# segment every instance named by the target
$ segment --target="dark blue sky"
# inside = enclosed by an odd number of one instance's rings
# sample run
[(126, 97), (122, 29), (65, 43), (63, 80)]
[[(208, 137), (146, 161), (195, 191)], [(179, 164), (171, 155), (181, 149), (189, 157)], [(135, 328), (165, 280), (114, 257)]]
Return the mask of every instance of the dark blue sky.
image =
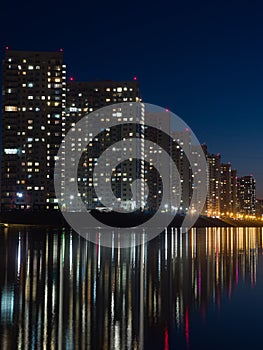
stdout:
[(0, 37), (2, 44), (2, 57), (6, 44), (12, 49), (37, 50), (58, 50), (63, 47), (69, 74), (74, 76), (76, 80), (110, 79), (115, 80), (130, 80), (136, 75), (140, 83), (143, 101), (169, 108), (188, 123), (200, 141), (207, 143), (210, 152), (220, 153), (224, 162), (230, 161), (240, 176), (253, 173), (257, 180), (258, 196), (263, 197), (263, 154), (262, 150), (263, 110), (263, 1), (178, 1), (174, 0), (130, 1), (76, 1), (67, 3), (63, 1), (46, 1), (42, 3), (33, 1), (22, 2), (6, 1), (1, 7)]

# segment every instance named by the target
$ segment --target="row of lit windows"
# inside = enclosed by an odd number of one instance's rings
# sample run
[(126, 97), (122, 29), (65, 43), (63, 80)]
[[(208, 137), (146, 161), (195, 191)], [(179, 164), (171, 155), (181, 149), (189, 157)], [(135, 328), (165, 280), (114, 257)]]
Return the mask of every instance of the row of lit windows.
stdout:
[[(28, 173), (32, 173), (34, 171), (28, 170), (27, 169), (28, 179), (32, 178), (32, 174), (28, 174)], [(10, 168), (7, 168), (7, 172), (6, 177), (9, 178), (10, 178), (10, 174), (8, 173), (14, 173), (10, 171)], [(50, 176), (48, 173), (46, 176), (47, 180), (48, 178), (49, 180)], [(38, 172), (39, 172), (39, 170), (35, 171)], [(45, 176), (41, 176), (42, 178)], [(22, 182), (20, 183), (23, 184)], [(21, 180), (23, 181), (25, 180)]]
[[(61, 65), (54, 65), (56, 66), (52, 66), (52, 69), (57, 70), (55, 71), (60, 71), (61, 69)], [(28, 65), (28, 69), (31, 70), (33, 70), (34, 69), (34, 65), (30, 64), (32, 65)], [(27, 63), (27, 59), (25, 58), (23, 58), (22, 61), (23, 64), (26, 64)], [(8, 59), (8, 62), (12, 62), (12, 58), (10, 56)], [(36, 69), (40, 69), (40, 66), (38, 65), (36, 65), (35, 68)], [(66, 65), (64, 64), (63, 63), (62, 68), (66, 68)], [(21, 65), (17, 65), (18, 69), (20, 69)], [(50, 66), (47, 68), (51, 69), (51, 67)]]
[[(105, 89), (106, 92), (110, 92), (112, 88), (113, 93), (114, 92), (118, 91), (116, 92), (128, 91), (128, 87), (123, 87), (111, 88), (109, 87)], [(94, 91), (96, 91), (96, 92), (100, 90), (97, 88), (95, 88)], [(129, 91), (133, 91), (133, 87), (132, 89), (130, 86)]]

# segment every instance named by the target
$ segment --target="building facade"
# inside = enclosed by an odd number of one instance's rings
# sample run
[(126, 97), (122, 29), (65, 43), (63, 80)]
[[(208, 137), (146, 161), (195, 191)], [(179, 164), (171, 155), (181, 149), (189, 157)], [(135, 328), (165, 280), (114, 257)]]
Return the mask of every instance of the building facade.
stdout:
[(228, 214), (232, 212), (231, 195), (231, 164), (229, 163), (225, 164), (221, 162), (220, 171), (220, 209), (221, 215)]
[(234, 216), (237, 212), (237, 170), (235, 169), (231, 169), (231, 190), (230, 194), (231, 204), (231, 214), (232, 212)]
[(66, 65), (64, 64), (62, 52), (31, 52), (6, 50), (2, 65), (3, 78), (2, 83), (2, 158), (1, 181), (1, 211), (17, 209), (26, 210), (34, 210), (57, 209), (58, 205), (55, 196), (53, 183), (54, 161), (65, 130), (66, 76)]
[(237, 190), (238, 208), (238, 212), (242, 214), (249, 215), (253, 215), (253, 217), (256, 213), (256, 182), (253, 176), (249, 175), (250, 176), (245, 176), (237, 178)]
[[(74, 130), (78, 121), (86, 114), (94, 112), (103, 107), (110, 106), (105, 115), (103, 111), (99, 111), (95, 121), (104, 125), (112, 121), (116, 121), (119, 125), (115, 127), (107, 128), (98, 135), (93, 135), (89, 128), (90, 125), (86, 125), (86, 130), (78, 130), (87, 134), (87, 147), (83, 153), (78, 168), (78, 184), (79, 192), (88, 209), (92, 209), (99, 208), (110, 202), (110, 193), (106, 190), (109, 177), (111, 178), (112, 186), (112, 190), (119, 202), (120, 208), (128, 210), (139, 209), (135, 207), (137, 199), (133, 197), (131, 190), (131, 184), (138, 178), (142, 178), (143, 172), (143, 164), (133, 159), (129, 159), (126, 148), (116, 147), (112, 148), (114, 152), (118, 153), (120, 158), (127, 155), (127, 160), (120, 163), (115, 170), (109, 169), (109, 174), (105, 168), (105, 172), (94, 175), (94, 170), (98, 162), (99, 156), (107, 149), (115, 143), (124, 139), (128, 140), (135, 137), (143, 136), (141, 125), (143, 116), (138, 114), (134, 120), (134, 116), (127, 118), (124, 108), (117, 103), (128, 102), (141, 102), (138, 81), (106, 81), (84, 82), (69, 81), (67, 87), (66, 126), (67, 131), (70, 129)], [(78, 150), (81, 145), (83, 140), (72, 139), (72, 149)], [(103, 194), (103, 198), (98, 197), (95, 190), (99, 187)], [(138, 152), (138, 159), (143, 148), (143, 147)], [(144, 201), (143, 191), (141, 201)], [(109, 158), (106, 162), (106, 164), (110, 162)], [(64, 204), (66, 209), (67, 203)], [(88, 141), (92, 139), (92, 143)]]
[(216, 216), (220, 215), (220, 182), (221, 158), (220, 154), (207, 154), (207, 159), (208, 179), (208, 183), (207, 206), (207, 215), (210, 216)]
[[(179, 207), (173, 207), (173, 197), (177, 195), (178, 187), (170, 173), (168, 185), (171, 189), (171, 196), (164, 205), (163, 211), (186, 213), (196, 208), (189, 208), (195, 184), (195, 176), (186, 157), (191, 154), (197, 165), (199, 154), (191, 143), (189, 131), (172, 131), (171, 115), (168, 110), (157, 114), (145, 112), (143, 103), (135, 117), (127, 114), (125, 107), (117, 104), (124, 102), (132, 103), (141, 101), (138, 81), (113, 81), (109, 80), (89, 82), (76, 82), (72, 77), (66, 83), (66, 66), (63, 59), (63, 52), (38, 52), (6, 50), (2, 65), (2, 144), (1, 191), (1, 210), (51, 210), (58, 209), (58, 202), (54, 189), (54, 166), (58, 150), (63, 143), (63, 139), (69, 130), (75, 130), (77, 124), (84, 115), (97, 111), (103, 107), (110, 106), (110, 113), (105, 117), (104, 112), (98, 112), (95, 122), (103, 125), (111, 120), (116, 121), (116, 127), (106, 128), (97, 135), (93, 135), (89, 130), (88, 126), (82, 130), (85, 134), (85, 145), (79, 164), (75, 164), (76, 157), (72, 157), (72, 167), (78, 166), (78, 194), (89, 209), (104, 207), (103, 199), (96, 195), (96, 190), (105, 180), (105, 189), (110, 175), (112, 186), (112, 192), (119, 202), (119, 207), (130, 211), (138, 209), (158, 210), (162, 202), (163, 180), (153, 165), (158, 164), (162, 168), (166, 166), (162, 160), (163, 149), (171, 156), (177, 168), (180, 177), (182, 194)], [(210, 154), (204, 144), (203, 149), (206, 156), (208, 192), (206, 203), (203, 213), (209, 216), (217, 216), (241, 213), (255, 216), (256, 210), (255, 180), (251, 175), (238, 178), (236, 170), (231, 169), (231, 164), (222, 164), (220, 154)], [(123, 160), (113, 169), (109, 168), (107, 174), (102, 172), (94, 177), (94, 170), (102, 153), (110, 147)], [(127, 148), (121, 146), (113, 147), (113, 144), (123, 140), (129, 141), (138, 137), (136, 158), (132, 157)], [(71, 151), (78, 153), (84, 141), (74, 137), (71, 141)], [(109, 206), (111, 196), (108, 190), (102, 194)], [(156, 144), (156, 148), (151, 147), (147, 150), (144, 143), (148, 140)], [(152, 118), (157, 128), (147, 126), (147, 120), (151, 126)], [(62, 178), (62, 193), (66, 188), (66, 184)], [(194, 198), (196, 204), (200, 199)], [(65, 210), (68, 204), (64, 202)]]

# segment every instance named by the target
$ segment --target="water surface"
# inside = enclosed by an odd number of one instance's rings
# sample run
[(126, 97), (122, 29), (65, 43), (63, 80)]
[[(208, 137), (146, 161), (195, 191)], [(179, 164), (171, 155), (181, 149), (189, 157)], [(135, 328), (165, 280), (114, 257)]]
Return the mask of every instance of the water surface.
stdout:
[(0, 349), (132, 349), (166, 350), (171, 349), (262, 349), (263, 283), (263, 260), (262, 256), (263, 228), (219, 228), (193, 229), (187, 234), (182, 234), (177, 228), (167, 231), (145, 245), (127, 249), (105, 248), (85, 240), (70, 230), (21, 227), (1, 228), (0, 237)]

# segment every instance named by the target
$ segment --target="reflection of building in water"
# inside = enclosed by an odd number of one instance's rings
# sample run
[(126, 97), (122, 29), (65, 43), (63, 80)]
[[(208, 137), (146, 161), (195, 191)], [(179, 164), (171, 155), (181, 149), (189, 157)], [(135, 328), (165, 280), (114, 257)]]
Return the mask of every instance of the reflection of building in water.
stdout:
[[(204, 315), (210, 302), (220, 305), (221, 296), (226, 290), (230, 298), (232, 290), (240, 280), (249, 280), (253, 286), (256, 282), (258, 249), (262, 247), (263, 229), (247, 229), (225, 228), (215, 229), (192, 230), (187, 234), (181, 234), (175, 230), (165, 232), (159, 237), (143, 246), (127, 249), (111, 248), (102, 248), (66, 231), (58, 234), (51, 232), (22, 232), (18, 235), (15, 231), (6, 230), (0, 238), (0, 264), (2, 271), (0, 278), (0, 320), (4, 342), (3, 349), (20, 348), (24, 349), (35, 348), (48, 349), (52, 348), (109, 349), (137, 349), (150, 348), (154, 344), (156, 349), (161, 347), (179, 332), (183, 332), (186, 342), (189, 342), (190, 332), (191, 312), (195, 309), (200, 309)], [(101, 238), (98, 231), (98, 244)]]

